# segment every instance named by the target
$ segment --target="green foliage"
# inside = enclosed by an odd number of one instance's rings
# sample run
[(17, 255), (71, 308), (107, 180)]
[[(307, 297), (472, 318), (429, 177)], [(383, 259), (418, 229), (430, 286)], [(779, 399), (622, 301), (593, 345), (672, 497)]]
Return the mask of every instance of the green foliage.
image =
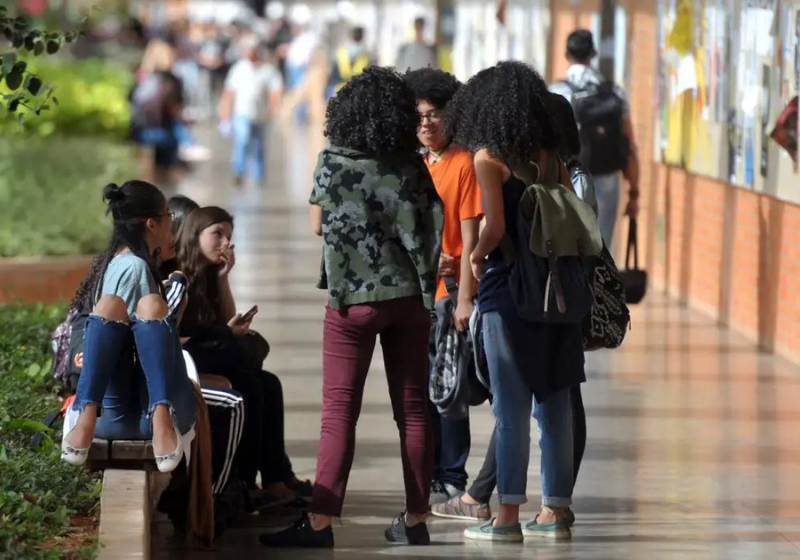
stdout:
[[(101, 487), (97, 476), (63, 462), (52, 437), (52, 430), (40, 423), (48, 412), (60, 406), (55, 397), (55, 387), (50, 375), (51, 360), (49, 347), (50, 333), (66, 314), (65, 307), (38, 305), (0, 305), (0, 558), (39, 559), (72, 558), (91, 558), (95, 552), (92, 546), (61, 546), (70, 533), (70, 517), (76, 514), (91, 515), (97, 508)], [(32, 447), (30, 440), (35, 431), (45, 435), (44, 442), (38, 449)]]
[(87, 138), (5, 138), (0, 135), (0, 247), (0, 257), (21, 256), (94, 254), (104, 250), (110, 231), (110, 221), (105, 215), (106, 206), (101, 199), (101, 192), (104, 185), (110, 182), (120, 183), (136, 176), (136, 165), (133, 148), (126, 145)]
[[(100, 59), (71, 60), (58, 57), (50, 59), (29, 59), (26, 68), (58, 85), (58, 106), (51, 103), (48, 111), (42, 112), (36, 119), (29, 119), (21, 126), (14, 114), (0, 112), (0, 135), (28, 135), (49, 136), (55, 134), (105, 136), (123, 139), (129, 134), (130, 112), (128, 95), (133, 83), (133, 74), (128, 68)], [(48, 87), (42, 85), (39, 79), (29, 74), (25, 80), (28, 87), (43, 91)], [(7, 80), (5, 85), (0, 83), (0, 94), (9, 93), (10, 85)]]
[(71, 31), (64, 33), (33, 28), (30, 19), (24, 15), (15, 16), (9, 15), (6, 7), (0, 4), (0, 32), (10, 44), (11, 48), (0, 52), (0, 86), (4, 81), (7, 91), (0, 92), (0, 98), (4, 101), (6, 110), (10, 113), (16, 113), (20, 123), (25, 113), (19, 111), (23, 108), (38, 115), (51, 107), (47, 102), (57, 103), (57, 99), (53, 95), (55, 88), (51, 86), (45, 86), (40, 78), (32, 72), (25, 61), (19, 59), (17, 55), (25, 51), (37, 57), (45, 53), (51, 55), (57, 53), (64, 44), (74, 42), (83, 34), (79, 31)]

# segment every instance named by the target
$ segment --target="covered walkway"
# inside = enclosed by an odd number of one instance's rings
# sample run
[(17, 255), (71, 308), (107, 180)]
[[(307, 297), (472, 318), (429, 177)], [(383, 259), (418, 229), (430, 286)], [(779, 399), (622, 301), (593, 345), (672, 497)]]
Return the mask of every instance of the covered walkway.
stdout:
[[(715, 322), (671, 302), (652, 290), (645, 304), (634, 309), (633, 328), (621, 350), (588, 355), (587, 382), (583, 390), (588, 420), (588, 443), (575, 496), (576, 525), (572, 542), (561, 544), (528, 542), (525, 546), (483, 544), (461, 539), (464, 524), (436, 519), (429, 522), (434, 544), (427, 548), (392, 548), (383, 541), (383, 528), (404, 506), (398, 436), (392, 418), (381, 358), (378, 352), (368, 381), (358, 433), (358, 445), (342, 525), (335, 525), (336, 551), (267, 551), (256, 540), (263, 527), (280, 525), (281, 516), (252, 516), (226, 534), (213, 558), (265, 557), (279, 559), (327, 558), (370, 559), (383, 557), (444, 558), (778, 558), (800, 555), (800, 368), (759, 352), (743, 337), (719, 328)], [(200, 166), (179, 190), (205, 204), (219, 204), (234, 212), (238, 263), (232, 275), (239, 309), (261, 306), (254, 327), (265, 335), (273, 348), (266, 367), (281, 376), (285, 390), (288, 449), (300, 477), (313, 479), (321, 398), (321, 343), (324, 293), (313, 288), (319, 268), (319, 240), (309, 232), (306, 209), (315, 154), (323, 139), (295, 128), (273, 132), (270, 149), (269, 180), (265, 187), (234, 188), (226, 170), (226, 147), (214, 144), (215, 160)], [(472, 409), (473, 450), (468, 469), (476, 475), (494, 424), (488, 406)], [(179, 538), (173, 538), (170, 523), (158, 518), (152, 539), (155, 559), (189, 557)], [(539, 495), (538, 450), (531, 460), (528, 512), (534, 512)], [(212, 558), (212, 553), (193, 553), (192, 558)]]

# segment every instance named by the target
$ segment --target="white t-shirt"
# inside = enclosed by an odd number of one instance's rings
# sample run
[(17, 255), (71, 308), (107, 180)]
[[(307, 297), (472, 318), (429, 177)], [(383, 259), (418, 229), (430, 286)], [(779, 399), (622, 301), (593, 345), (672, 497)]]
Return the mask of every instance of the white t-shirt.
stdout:
[(234, 64), (227, 77), (224, 89), (232, 91), (235, 95), (234, 99), (233, 116), (246, 118), (253, 121), (263, 122), (267, 115), (266, 103), (268, 94), (279, 91), (283, 88), (283, 81), (279, 70), (273, 65), (266, 63), (262, 63), (256, 66), (249, 60), (243, 59)]

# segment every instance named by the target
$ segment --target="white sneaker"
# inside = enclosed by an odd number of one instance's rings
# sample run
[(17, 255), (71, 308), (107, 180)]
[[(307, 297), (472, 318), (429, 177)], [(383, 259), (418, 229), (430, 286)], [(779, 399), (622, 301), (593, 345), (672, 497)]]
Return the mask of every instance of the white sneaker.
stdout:
[(179, 154), (180, 159), (186, 162), (190, 163), (203, 162), (208, 161), (211, 157), (211, 152), (209, 148), (198, 145), (189, 145), (189, 146), (180, 147)]

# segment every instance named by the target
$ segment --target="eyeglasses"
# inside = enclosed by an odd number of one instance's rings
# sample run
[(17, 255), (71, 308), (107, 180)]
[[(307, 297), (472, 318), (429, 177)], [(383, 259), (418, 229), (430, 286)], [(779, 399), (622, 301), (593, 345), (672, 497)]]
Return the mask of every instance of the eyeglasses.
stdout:
[(175, 217), (175, 213), (173, 212), (167, 212), (167, 213), (160, 215), (153, 216), (153, 218), (159, 218), (168, 217), (172, 220), (174, 221)]
[(421, 123), (424, 124), (425, 120), (433, 124), (437, 124), (443, 120), (445, 115), (444, 111), (435, 110), (425, 113), (419, 113)]

